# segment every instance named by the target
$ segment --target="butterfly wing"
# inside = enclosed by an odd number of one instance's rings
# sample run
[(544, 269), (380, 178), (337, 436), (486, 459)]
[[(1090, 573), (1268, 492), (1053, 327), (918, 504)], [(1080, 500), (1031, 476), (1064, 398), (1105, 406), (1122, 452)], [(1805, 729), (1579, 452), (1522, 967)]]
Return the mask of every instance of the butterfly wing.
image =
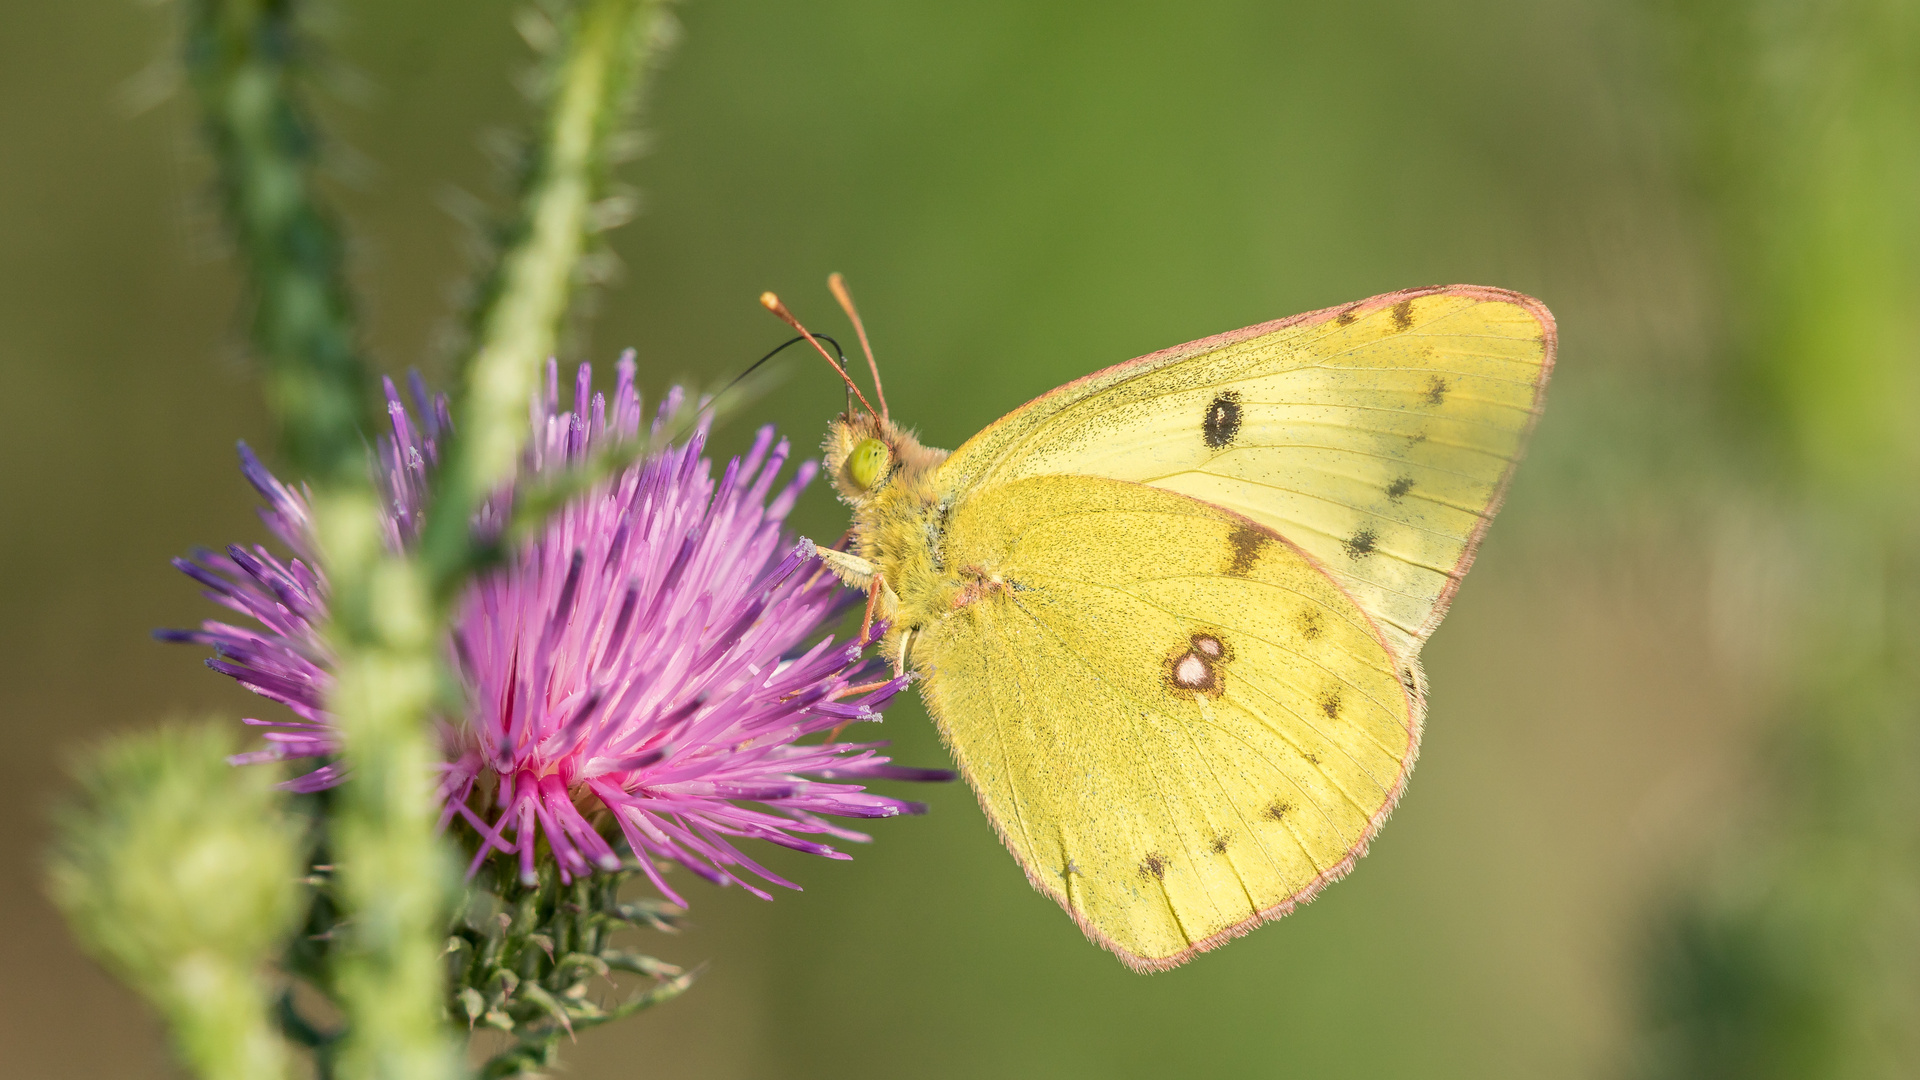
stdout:
[(1555, 322), (1542, 304), (1521, 294), (1475, 286), (1447, 286), (1403, 291), (1190, 343), (1099, 372), (1038, 398), (968, 441), (942, 468), (956, 491), (977, 491), (1025, 477), (1064, 473), (1137, 481), (1229, 508), (1273, 529), (1316, 559), (1377, 623), (1410, 674), (1420, 647), (1440, 620), (1497, 506), (1541, 405), (1556, 346)]
[(1064, 905), (1088, 934), (1139, 970), (1165, 969), (1283, 913), (1349, 869), (1393, 806), (1415, 757), (1422, 713), (1418, 690), (1400, 681), (1394, 657), (1371, 619), (1312, 560), (1269, 528), (1217, 506), (1147, 485), (1086, 476), (1046, 475), (991, 485), (954, 508), (943, 554), (969, 581), (913, 641), (913, 656), (931, 712), (995, 826), (1037, 887)]

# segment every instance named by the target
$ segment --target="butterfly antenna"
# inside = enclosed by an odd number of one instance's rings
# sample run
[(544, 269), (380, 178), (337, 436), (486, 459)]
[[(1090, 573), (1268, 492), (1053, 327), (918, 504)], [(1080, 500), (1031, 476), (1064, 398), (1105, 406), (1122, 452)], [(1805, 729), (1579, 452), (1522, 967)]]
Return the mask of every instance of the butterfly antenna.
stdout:
[(760, 298), (762, 305), (793, 328), (815, 348), (843, 380), (851, 391), (866, 408), (868, 412), (876, 417), (880, 415), (867, 400), (839, 362), (820, 345), (815, 335), (808, 331), (785, 306), (773, 292), (763, 292)]
[(880, 405), (882, 420), (889, 420), (888, 409), (876, 360), (863, 324), (841, 274), (836, 272), (829, 275), (828, 284), (830, 289), (856, 330), (871, 371)]
[[(796, 336), (784, 342), (754, 362), (732, 379), (689, 417), (684, 427), (670, 441), (678, 442), (695, 425), (702, 414), (717, 410), (725, 395), (746, 380), (756, 371), (788, 348), (808, 339)], [(828, 342), (841, 357), (844, 363), (844, 351), (838, 341), (827, 335), (816, 335), (818, 340)]]

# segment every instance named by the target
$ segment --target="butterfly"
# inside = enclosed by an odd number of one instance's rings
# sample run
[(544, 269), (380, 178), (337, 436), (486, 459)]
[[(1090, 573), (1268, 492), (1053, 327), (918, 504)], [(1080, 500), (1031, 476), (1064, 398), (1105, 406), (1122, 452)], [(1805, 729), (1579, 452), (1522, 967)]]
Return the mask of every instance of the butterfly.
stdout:
[[(1458, 285), (1411, 289), (1245, 328), (1150, 354), (1070, 382), (1009, 413), (951, 453), (927, 447), (889, 419), (864, 328), (837, 274), (829, 282), (860, 334), (883, 406), (837, 416), (824, 440), (825, 466), (853, 517), (850, 550), (818, 549), (832, 571), (869, 594), (867, 618), (886, 622), (882, 651), (916, 677), (931, 716), (991, 822), (1034, 886), (1060, 904), (1088, 936), (1138, 971), (1166, 970), (1290, 911), (1353, 868), (1403, 792), (1420, 743), (1427, 691), (1418, 653), (1445, 613), (1499, 504), (1541, 407), (1556, 348), (1555, 321), (1539, 300), (1501, 289)], [(770, 293), (761, 301), (808, 334)]]

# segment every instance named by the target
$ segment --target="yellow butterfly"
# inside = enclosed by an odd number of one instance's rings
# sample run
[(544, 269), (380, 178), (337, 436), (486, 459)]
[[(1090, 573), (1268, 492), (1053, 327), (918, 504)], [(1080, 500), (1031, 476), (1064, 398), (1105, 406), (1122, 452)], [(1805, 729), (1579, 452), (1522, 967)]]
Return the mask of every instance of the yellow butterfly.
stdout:
[[(871, 593), (868, 614), (889, 622), (883, 650), (919, 678), (928, 709), (987, 815), (1036, 888), (1061, 904), (1089, 937), (1139, 971), (1165, 970), (1287, 912), (1351, 869), (1394, 806), (1415, 763), (1426, 703), (1418, 652), (1445, 612), (1499, 503), (1541, 405), (1557, 342), (1553, 317), (1537, 300), (1502, 289), (1449, 285), (1407, 290), (1210, 337), (1109, 368), (1058, 388), (1007, 415), (951, 453), (925, 447), (880, 410), (838, 416), (825, 439), (826, 468), (853, 513), (852, 551), (820, 550), (836, 574)], [(837, 274), (830, 282), (866, 344), (866, 334)], [(770, 293), (761, 300), (806, 334)]]

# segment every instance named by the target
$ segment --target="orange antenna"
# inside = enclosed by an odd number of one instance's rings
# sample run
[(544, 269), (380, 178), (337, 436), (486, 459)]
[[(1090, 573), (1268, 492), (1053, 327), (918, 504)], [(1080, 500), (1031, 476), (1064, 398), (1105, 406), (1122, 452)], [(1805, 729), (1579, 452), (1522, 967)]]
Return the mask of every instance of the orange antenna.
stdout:
[(841, 273), (835, 272), (830, 275), (828, 281), (829, 287), (856, 329), (876, 386), (876, 394), (880, 403), (882, 419), (888, 419), (888, 409), (875, 357), (866, 332)]
[(773, 292), (762, 292), (760, 299), (762, 305), (801, 334), (826, 360), (870, 413), (877, 416), (876, 412), (842, 367), (819, 343), (814, 336), (798, 321)]

